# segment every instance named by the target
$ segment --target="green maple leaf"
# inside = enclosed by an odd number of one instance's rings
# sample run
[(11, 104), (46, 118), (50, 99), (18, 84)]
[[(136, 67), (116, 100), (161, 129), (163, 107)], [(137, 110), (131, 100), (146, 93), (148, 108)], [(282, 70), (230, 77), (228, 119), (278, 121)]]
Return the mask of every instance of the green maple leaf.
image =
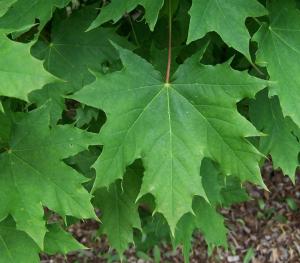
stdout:
[(295, 172), (298, 165), (298, 155), (300, 151), (300, 145), (296, 136), (292, 134), (292, 130), (290, 127), (288, 117), (284, 118), (277, 96), (269, 99), (267, 89), (257, 95), (256, 100), (250, 104), (250, 115), (252, 121), (256, 127), (268, 136), (260, 137), (259, 147), (260, 151), (267, 155), (267, 154), (271, 154), (274, 166), (276, 168), (280, 167), (285, 174), (289, 175), (293, 182), (295, 179)]
[(115, 23), (126, 13), (128, 13), (138, 6), (138, 5), (142, 5), (145, 9), (145, 17), (146, 21), (149, 25), (151, 30), (153, 30), (157, 21), (159, 12), (162, 7), (164, 3), (164, 0), (112, 0), (111, 3), (106, 6), (102, 7), (101, 11), (98, 17), (93, 21), (88, 29), (89, 30), (93, 29), (111, 20)]
[(39, 19), (39, 27), (40, 29), (44, 27), (46, 23), (50, 20), (55, 9), (56, 8), (62, 8), (68, 4), (71, 0), (30, 0), (32, 1), (24, 0), (17, 0), (12, 4), (8, 10), (0, 19), (0, 29), (4, 29), (6, 32), (21, 31), (26, 30), (36, 24), (36, 19)]
[(155, 71), (151, 64), (129, 51), (119, 48), (120, 55), (124, 66), (121, 71), (105, 75), (98, 75), (96, 81), (84, 88), (72, 97), (77, 100), (105, 111), (108, 119), (100, 133), (99, 140), (104, 146), (102, 154), (94, 166), (97, 172), (97, 176), (94, 188), (106, 186), (123, 176), (126, 166), (132, 163), (136, 158), (142, 158), (145, 168), (145, 173), (140, 194), (152, 193), (156, 199), (157, 206), (155, 211), (164, 214), (173, 232), (177, 222), (183, 214), (192, 211), (192, 200), (194, 195), (206, 196), (199, 177), (200, 165), (203, 158), (208, 157), (220, 164), (222, 172), (226, 175), (232, 174), (238, 176), (242, 179), (263, 185), (259, 169), (257, 164), (260, 158), (259, 152), (243, 137), (259, 135), (256, 130), (245, 118), (238, 114), (235, 104), (243, 98), (248, 97), (253, 97), (255, 93), (265, 87), (265, 81), (250, 76), (245, 72), (238, 72), (231, 69), (228, 63), (214, 67), (202, 65), (198, 61), (199, 56), (195, 56), (179, 67), (172, 79), (172, 83), (164, 83), (163, 78), (159, 72)]
[[(22, 231), (16, 229), (16, 223), (10, 218), (8, 218), (1, 222), (0, 223), (0, 263), (36, 263), (40, 262), (39, 257), (40, 249), (36, 244), (27, 234)], [(78, 242), (68, 233), (63, 230), (58, 224), (52, 224), (47, 226), (47, 231), (45, 238), (45, 252), (49, 254), (62, 253), (66, 254), (73, 251), (81, 249), (85, 249), (85, 247)]]
[(40, 262), (38, 254), (40, 250), (31, 238), (23, 232), (16, 229), (15, 224), (12, 219), (8, 218), (0, 223), (0, 263), (36, 263)]
[(224, 224), (224, 220), (222, 216), (216, 212), (216, 209), (208, 204), (204, 199), (198, 197), (193, 201), (193, 206), (194, 214), (189, 213), (183, 216), (180, 220), (176, 228), (175, 237), (175, 245), (184, 244), (183, 250), (185, 262), (189, 262), (189, 257), (191, 246), (192, 235), (195, 229), (199, 229), (204, 236), (209, 248), (213, 246), (220, 246), (227, 247), (227, 230)]
[(225, 206), (229, 206), (235, 203), (239, 203), (243, 202), (248, 201), (248, 196), (246, 192), (242, 187), (240, 182), (237, 178), (230, 176), (224, 177), (217, 168), (215, 164), (214, 164), (208, 159), (204, 159), (202, 162), (200, 171), (202, 179), (202, 182), (210, 204), (214, 206), (220, 205)]
[(130, 49), (134, 47), (121, 37), (116, 34), (113, 29), (107, 28), (99, 28), (89, 32), (84, 32), (91, 21), (95, 18), (97, 13), (95, 8), (87, 7), (78, 11), (74, 11), (71, 16), (65, 19), (54, 19), (51, 34), (51, 43), (46, 43), (41, 40), (37, 45), (33, 47), (32, 51), (35, 56), (45, 60), (44, 65), (47, 70), (58, 77), (69, 82), (74, 89), (79, 89), (90, 83), (94, 80), (94, 76), (90, 73), (89, 69), (102, 71), (102, 64), (107, 61), (111, 62), (118, 59), (118, 55), (110, 41), (112, 41)]
[(204, 37), (206, 33), (213, 31), (217, 32), (225, 42), (246, 56), (251, 61), (249, 50), (250, 35), (245, 25), (245, 21), (247, 17), (257, 17), (266, 15), (267, 13), (265, 9), (258, 1), (254, 0), (193, 0), (192, 6), (189, 12), (191, 17), (188, 38), (188, 43), (201, 38)]
[(0, 96), (6, 96), (18, 98), (24, 100), (28, 100), (27, 94), (36, 89), (40, 89), (46, 84), (55, 80), (54, 76), (45, 71), (41, 62), (34, 58), (30, 54), (30, 44), (22, 44), (9, 40), (6, 36), (2, 35), (0, 37), (0, 54), (1, 58), (0, 67)]
[(62, 159), (75, 154), (87, 148), (92, 135), (69, 126), (58, 126), (50, 129), (48, 125), (49, 121), (49, 113), (47, 107), (44, 106), (39, 109), (31, 112), (25, 116), (21, 121), (13, 123), (11, 130), (12, 130), (6, 149), (0, 156), (0, 164), (1, 168), (0, 177), (0, 219), (5, 218), (8, 214), (12, 215), (17, 224), (17, 229), (25, 231), (42, 249), (44, 237), (46, 232), (45, 222), (43, 218), (43, 205), (58, 213), (63, 216), (70, 215), (80, 218), (97, 218), (90, 202), (91, 195), (81, 186), (87, 180), (80, 176), (75, 170), (63, 163)]
[(299, 63), (300, 57), (300, 12), (296, 7), (293, 0), (289, 0), (284, 2), (280, 1), (268, 1), (268, 7), (270, 14), (270, 24), (266, 24), (264, 23), (254, 37), (254, 40), (258, 42), (259, 48), (257, 54), (257, 58), (256, 62), (262, 66), (266, 66), (272, 82), (270, 84), (270, 96), (278, 95), (284, 116), (290, 116), (296, 124), (300, 127), (300, 115), (298, 114), (300, 111), (300, 94), (299, 90), (300, 86)]
[(47, 85), (42, 88), (43, 89), (36, 90), (31, 93), (30, 92), (29, 98), (30, 102), (34, 103), (39, 107), (46, 103), (46, 101), (49, 106), (50, 112), (50, 124), (53, 125), (57, 124), (58, 120), (61, 119), (63, 110), (66, 108), (65, 105), (65, 100), (64, 98), (65, 94), (73, 92), (73, 87), (66, 82), (55, 82)]
[(129, 168), (124, 178), (123, 182), (118, 181), (114, 183), (107, 189), (102, 188), (95, 192), (95, 196), (94, 203), (100, 210), (102, 214), (101, 220), (103, 224), (100, 228), (102, 233), (107, 234), (111, 246), (115, 248), (121, 256), (125, 249), (127, 249), (129, 243), (133, 243), (133, 228), (141, 229), (141, 225), (138, 210), (138, 204), (135, 202), (140, 189), (141, 180), (139, 175), (133, 168)]
[(44, 252), (48, 254), (53, 255), (58, 253), (62, 254), (66, 254), (73, 251), (85, 249), (87, 248), (81, 244), (75, 239), (73, 238), (71, 234), (65, 231), (57, 224), (49, 224), (47, 227), (48, 231), (45, 237), (45, 248)]

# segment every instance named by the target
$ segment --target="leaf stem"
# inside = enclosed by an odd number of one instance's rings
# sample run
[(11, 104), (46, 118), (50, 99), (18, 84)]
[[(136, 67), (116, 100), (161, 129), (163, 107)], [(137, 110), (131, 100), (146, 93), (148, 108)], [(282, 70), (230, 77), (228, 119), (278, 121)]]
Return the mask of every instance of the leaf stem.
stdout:
[(132, 32), (137, 46), (140, 47), (140, 44), (138, 40), (137, 35), (135, 31), (135, 30), (132, 20), (130, 13), (128, 14), (126, 15), (128, 15), (128, 19), (131, 27), (132, 28)]
[(169, 0), (169, 20), (168, 29), (169, 33), (168, 40), (168, 58), (166, 74), (166, 81), (165, 79), (166, 84), (169, 84), (170, 82), (170, 73), (171, 69), (172, 53), (172, 3), (171, 5), (172, 0)]

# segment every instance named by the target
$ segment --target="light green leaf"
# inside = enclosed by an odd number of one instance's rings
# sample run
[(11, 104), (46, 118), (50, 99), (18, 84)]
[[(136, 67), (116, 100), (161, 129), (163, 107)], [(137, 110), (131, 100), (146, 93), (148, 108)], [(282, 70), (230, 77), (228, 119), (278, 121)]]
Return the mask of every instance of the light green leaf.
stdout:
[(13, 124), (8, 149), (0, 155), (0, 165), (1, 169), (0, 174), (0, 219), (4, 218), (10, 213), (16, 221), (17, 229), (22, 230), (32, 237), (41, 248), (43, 247), (43, 242), (46, 231), (45, 223), (43, 217), (43, 205), (63, 216), (70, 215), (80, 218), (97, 218), (90, 202), (91, 195), (80, 185), (87, 180), (81, 176), (74, 170), (63, 163), (62, 159), (66, 158), (86, 149), (88, 145), (93, 139), (92, 135), (69, 126), (57, 126), (49, 129), (49, 111), (45, 105), (39, 109), (31, 112), (20, 121)]
[(73, 238), (71, 234), (65, 231), (57, 224), (52, 224), (47, 226), (47, 227), (49, 231), (46, 235), (45, 238), (45, 253), (52, 255), (58, 253), (65, 254), (78, 250), (86, 249), (86, 247), (81, 244)]
[(246, 180), (263, 185), (258, 164), (261, 154), (244, 138), (250, 136), (258, 136), (258, 131), (236, 111), (236, 103), (246, 97), (253, 97), (255, 93), (265, 87), (265, 81), (250, 76), (245, 72), (233, 71), (228, 64), (214, 66), (207, 66), (200, 64), (196, 55), (178, 68), (170, 84), (165, 84), (161, 75), (146, 61), (129, 51), (123, 49), (119, 49), (120, 54), (124, 67), (121, 71), (105, 75), (98, 75), (95, 82), (85, 87), (72, 97), (79, 101), (97, 108), (104, 110), (108, 118), (100, 133), (99, 142), (104, 145), (102, 154), (94, 166), (97, 172), (97, 176), (94, 188), (108, 185), (118, 179), (122, 178), (127, 165), (131, 164), (135, 159), (142, 158), (145, 170), (140, 196), (149, 193), (153, 194), (156, 200), (156, 212), (161, 212), (167, 220), (173, 233), (177, 223), (183, 214), (192, 211), (192, 200), (194, 195), (206, 197), (199, 175), (200, 165), (203, 158), (208, 157), (220, 164), (221, 170), (225, 175), (234, 175)]
[(115, 23), (126, 13), (128, 13), (138, 6), (138, 5), (142, 5), (145, 9), (145, 20), (149, 25), (151, 30), (153, 30), (157, 21), (159, 12), (162, 7), (164, 3), (164, 0), (112, 0), (111, 3), (106, 6), (102, 7), (99, 15), (91, 24), (88, 30), (91, 30), (111, 20)]
[(139, 174), (131, 168), (129, 168), (122, 182), (118, 181), (110, 186), (109, 189), (102, 188), (95, 192), (95, 196), (94, 203), (100, 210), (102, 214), (101, 220), (103, 224), (100, 228), (101, 232), (107, 234), (110, 244), (117, 250), (120, 255), (128, 248), (128, 244), (133, 242), (133, 228), (141, 229), (141, 225), (138, 210), (138, 204), (135, 202), (140, 189), (141, 179)]
[(71, 0), (29, 0), (31, 1), (25, 0), (17, 0), (11, 7), (0, 19), (0, 29), (4, 29), (8, 33), (16, 31), (23, 31), (24, 29), (28, 29), (36, 23), (35, 19), (39, 19), (39, 28), (42, 29), (45, 25), (51, 18), (53, 13), (56, 8), (62, 8), (68, 4)]
[(0, 66), (0, 96), (6, 96), (18, 98), (24, 100), (28, 100), (27, 96), (31, 91), (42, 88), (46, 84), (55, 80), (53, 76), (44, 70), (42, 63), (30, 55), (30, 44), (23, 44), (15, 42), (10, 40), (4, 35), (0, 35), (0, 55), (1, 59)]
[(15, 225), (12, 219), (9, 218), (4, 221), (0, 223), (0, 263), (36, 263), (40, 262), (38, 254), (39, 253), (39, 249), (32, 239), (22, 231), (16, 230)]
[(293, 0), (288, 0), (286, 1), (269, 1), (268, 7), (270, 14), (270, 24), (263, 24), (258, 32), (254, 37), (254, 40), (258, 42), (259, 48), (257, 54), (257, 58), (256, 62), (262, 66), (267, 66), (267, 69), (270, 76), (270, 96), (278, 95), (284, 116), (290, 116), (296, 124), (300, 127), (300, 103), (299, 105), (300, 97), (300, 76), (299, 72), (300, 48), (300, 12), (296, 7)]
[(267, 12), (263, 6), (256, 0), (193, 0), (192, 6), (189, 12), (191, 17), (188, 38), (188, 43), (201, 38), (205, 36), (206, 33), (213, 31), (217, 32), (227, 44), (242, 53), (251, 61), (249, 50), (250, 35), (245, 25), (245, 21), (247, 17), (259, 17), (267, 14)]
[(269, 99), (267, 89), (258, 94), (255, 101), (250, 104), (250, 116), (252, 121), (256, 127), (268, 136), (260, 137), (259, 148), (264, 154), (271, 154), (274, 166), (276, 168), (280, 167), (285, 174), (289, 175), (292, 181), (295, 181), (295, 172), (298, 165), (298, 155), (300, 151), (300, 144), (295, 136), (291, 132), (287, 118), (284, 117), (277, 96)]

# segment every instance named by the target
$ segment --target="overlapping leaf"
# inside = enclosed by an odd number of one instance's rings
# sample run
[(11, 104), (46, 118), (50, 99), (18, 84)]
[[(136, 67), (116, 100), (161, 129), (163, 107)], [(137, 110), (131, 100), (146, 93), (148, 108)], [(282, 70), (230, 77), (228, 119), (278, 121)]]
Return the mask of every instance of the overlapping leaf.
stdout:
[(299, 73), (300, 47), (300, 11), (297, 9), (293, 0), (289, 0), (287, 1), (268, 1), (268, 7), (270, 14), (270, 24), (264, 23), (253, 39), (258, 42), (259, 48), (257, 52), (257, 63), (263, 66), (267, 66), (271, 81), (270, 96), (278, 95), (283, 112), (285, 116), (290, 116), (300, 128), (300, 102), (300, 77)]
[(46, 43), (41, 39), (32, 49), (33, 54), (38, 57), (45, 60), (44, 65), (47, 70), (56, 76), (70, 83), (73, 89), (78, 89), (93, 81), (94, 77), (89, 70), (102, 71), (103, 62), (112, 62), (118, 58), (117, 54), (110, 41), (114, 42), (129, 49), (134, 47), (115, 33), (115, 29), (103, 28), (99, 28), (89, 32), (85, 32), (88, 25), (96, 16), (96, 9), (92, 7), (87, 7), (78, 11), (74, 11), (71, 16), (64, 19), (56, 18), (51, 31), (50, 42)]
[(40, 250), (31, 238), (25, 233), (16, 229), (13, 220), (8, 218), (4, 221), (0, 223), (0, 263), (36, 263), (40, 262), (38, 254)]
[(233, 71), (228, 64), (219, 65), (214, 67), (201, 65), (196, 55), (180, 67), (173, 77), (171, 84), (165, 84), (160, 73), (154, 70), (152, 66), (141, 58), (127, 50), (119, 49), (120, 54), (124, 67), (121, 71), (103, 76), (97, 76), (97, 80), (77, 93), (73, 98), (87, 104), (104, 110), (109, 118), (100, 133), (99, 140), (104, 146), (102, 154), (94, 166), (98, 172), (94, 188), (108, 185), (118, 179), (122, 178), (127, 165), (131, 164), (134, 160), (141, 157), (145, 167), (145, 173), (140, 196), (151, 192), (156, 199), (157, 206), (156, 211), (164, 214), (170, 226), (172, 231), (183, 214), (192, 211), (192, 199), (194, 195), (206, 196), (199, 175), (201, 161), (205, 156), (219, 163), (224, 174), (232, 174), (238, 176), (242, 179), (263, 185), (257, 163), (260, 157), (257, 151), (244, 137), (258, 135), (255, 128), (237, 112), (235, 104), (244, 97), (253, 97), (255, 93), (265, 87), (265, 81), (250, 76), (246, 73)]
[[(39, 252), (41, 252), (39, 248), (31, 238), (27, 234), (22, 231), (16, 229), (15, 223), (10, 217), (0, 223), (0, 263), (36, 263), (40, 262), (39, 257)], [(64, 231), (61, 227), (56, 224), (46, 226), (48, 231), (45, 237), (45, 251), (50, 254), (59, 253), (68, 253), (75, 250), (83, 249), (84, 247), (79, 243), (68, 233)]]
[(288, 119), (283, 116), (279, 101), (277, 96), (270, 99), (269, 100), (267, 90), (258, 94), (256, 100), (250, 104), (250, 115), (252, 121), (258, 129), (264, 132), (267, 136), (260, 138), (260, 145), (259, 149), (265, 154), (271, 154), (274, 166), (282, 168), (283, 172), (289, 176), (294, 182), (296, 169), (298, 166), (298, 155), (300, 151), (300, 145), (296, 136), (292, 134), (292, 128), (290, 127)]
[[(176, 228), (174, 244), (177, 245), (182, 244), (185, 262), (189, 262), (189, 255), (190, 255), (192, 235), (196, 229), (200, 230), (204, 237), (210, 251), (215, 246), (220, 246), (227, 247), (227, 230), (224, 224), (224, 220), (221, 214), (216, 211), (218, 205), (222, 205), (229, 206), (237, 202), (247, 201), (248, 199), (247, 195), (244, 189), (242, 189), (238, 181), (231, 177), (225, 178), (211, 161), (207, 159), (204, 159), (201, 165), (201, 173), (202, 181), (209, 201), (209, 205), (204, 199), (196, 197), (193, 201), (193, 206), (194, 214), (185, 214), (180, 220)], [(231, 198), (227, 198), (227, 194), (229, 192)]]
[(113, 20), (114, 23), (118, 21), (124, 14), (131, 11), (139, 5), (142, 5), (145, 9), (145, 17), (146, 21), (149, 25), (151, 30), (153, 30), (157, 20), (159, 12), (163, 5), (164, 0), (114, 0), (106, 6), (102, 7), (99, 16), (90, 24), (89, 30), (93, 29), (108, 21)]
[(63, 163), (62, 159), (75, 154), (80, 151), (86, 149), (93, 136), (69, 126), (58, 126), (50, 129), (48, 125), (49, 121), (49, 113), (47, 107), (44, 106), (39, 109), (28, 114), (20, 121), (13, 124), (10, 138), (7, 144), (6, 151), (0, 155), (0, 164), (1, 168), (0, 177), (0, 219), (5, 218), (8, 214), (12, 215), (16, 222), (17, 229), (25, 231), (42, 249), (46, 229), (43, 217), (43, 205), (49, 208), (63, 216), (70, 215), (80, 218), (96, 218), (90, 200), (90, 195), (81, 185), (86, 179), (77, 174), (74, 170)]
[(40, 20), (39, 21), (40, 28), (43, 28), (46, 23), (51, 19), (53, 12), (56, 8), (61, 8), (67, 5), (71, 0), (46, 0), (48, 1), (34, 0), (29, 1), (27, 0), (18, 0), (9, 2), (14, 2), (10, 7), (6, 13), (0, 18), (0, 29), (3, 29), (7, 32), (21, 31), (25, 29), (28, 29), (36, 23), (36, 19)]
[(227, 230), (224, 224), (224, 220), (222, 216), (216, 212), (215, 207), (209, 205), (204, 199), (198, 197), (194, 199), (193, 205), (194, 215), (190, 213), (183, 216), (179, 222), (176, 229), (175, 236), (176, 237), (175, 241), (175, 245), (184, 244), (184, 248), (183, 251), (185, 259), (185, 262), (189, 262), (189, 256), (191, 247), (191, 243), (192, 235), (195, 229), (199, 229), (204, 236), (209, 247), (216, 246), (222, 246), (226, 247), (227, 243)]
[(245, 25), (245, 21), (247, 17), (259, 17), (267, 14), (265, 9), (257, 0), (225, 0), (227, 1), (219, 0), (193, 0), (193, 3), (189, 13), (190, 13), (191, 18), (188, 39), (188, 43), (201, 38), (207, 33), (211, 31), (217, 32), (228, 45), (231, 46), (243, 54), (249, 59), (250, 59), (249, 47), (250, 35)]
[(139, 192), (140, 184), (140, 175), (133, 168), (129, 168), (122, 183), (118, 181), (110, 186), (109, 189), (101, 189), (95, 192), (95, 196), (94, 203), (100, 210), (103, 215), (101, 218), (103, 225), (101, 228), (101, 232), (107, 234), (111, 245), (118, 251), (121, 255), (128, 246), (129, 243), (133, 243), (133, 228), (141, 229), (141, 225), (138, 210), (138, 205), (135, 201)]
[(57, 224), (49, 224), (47, 227), (48, 232), (46, 233), (45, 240), (45, 250), (44, 248), (45, 253), (52, 255), (58, 253), (62, 254), (66, 254), (72, 251), (87, 249), (75, 239), (73, 238), (71, 234), (65, 231)]
[(0, 65), (0, 96), (7, 96), (22, 99), (28, 101), (28, 94), (32, 91), (37, 89), (41, 89), (44, 85), (55, 80), (53, 76), (44, 70), (42, 63), (30, 55), (30, 50), (31, 44), (22, 44), (9, 40), (6, 36), (2, 35), (0, 37), (0, 54), (1, 58)]

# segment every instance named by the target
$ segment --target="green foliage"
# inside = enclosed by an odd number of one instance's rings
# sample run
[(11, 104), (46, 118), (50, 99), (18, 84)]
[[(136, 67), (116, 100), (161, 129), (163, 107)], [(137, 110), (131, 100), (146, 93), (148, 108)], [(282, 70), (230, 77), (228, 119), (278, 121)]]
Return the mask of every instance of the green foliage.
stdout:
[[(225, 221), (218, 208), (248, 200), (245, 183), (249, 182), (265, 188), (260, 172), (260, 166), (267, 155), (271, 155), (275, 168), (279, 168), (295, 182), (295, 172), (299, 164), (300, 114), (300, 84), (299, 73), (300, 20), (299, 1), (217, 0), (139, 0), (83, 1), (57, 0), (46, 1), (0, 0), (0, 246), (0, 262), (39, 262), (39, 253), (55, 254), (84, 249), (66, 230), (67, 222), (75, 222), (82, 219), (93, 219), (101, 221), (99, 234), (106, 234), (112, 247), (116, 249), (120, 257), (129, 244), (134, 243), (142, 254), (155, 246), (155, 260), (160, 261), (159, 242), (172, 242), (173, 246), (183, 245), (184, 258), (188, 263), (193, 233), (198, 230), (204, 237), (210, 252), (216, 246), (226, 246), (227, 232)], [(52, 223), (49, 212), (62, 219)]]

